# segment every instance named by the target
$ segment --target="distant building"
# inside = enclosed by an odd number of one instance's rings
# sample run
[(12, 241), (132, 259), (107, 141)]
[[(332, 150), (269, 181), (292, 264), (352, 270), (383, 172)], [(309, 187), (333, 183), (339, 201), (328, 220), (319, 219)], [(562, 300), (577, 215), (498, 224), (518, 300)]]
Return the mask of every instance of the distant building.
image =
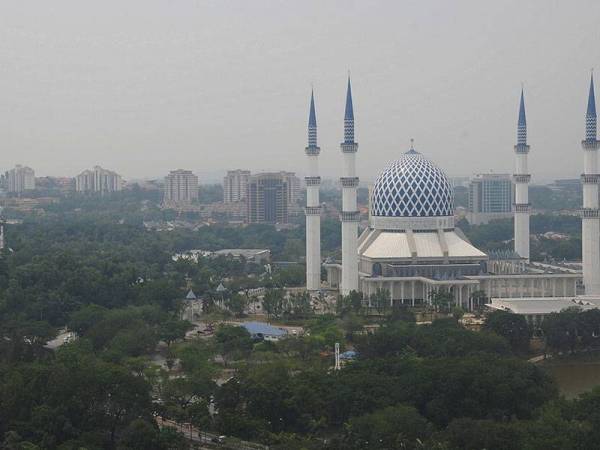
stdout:
[(468, 187), (470, 182), (470, 177), (457, 176), (455, 177), (449, 177), (448, 180), (450, 184), (453, 188), (460, 187)]
[(164, 204), (168, 206), (186, 205), (190, 204), (198, 199), (198, 177), (188, 170), (179, 169), (170, 172), (165, 179), (164, 196)]
[(173, 261), (184, 259), (191, 260), (197, 263), (201, 257), (214, 258), (221, 256), (230, 256), (235, 259), (239, 260), (243, 259), (249, 262), (253, 262), (259, 264), (264, 264), (270, 262), (271, 258), (271, 253), (269, 249), (224, 249), (213, 251), (197, 249), (193, 249), (182, 253), (178, 253), (172, 256)]
[(241, 325), (248, 331), (253, 339), (257, 339), (271, 341), (277, 341), (287, 335), (287, 330), (269, 325), (269, 324), (261, 322), (246, 322)]
[(103, 168), (99, 166), (94, 166), (94, 168), (90, 170), (85, 170), (78, 175), (75, 180), (75, 187), (77, 192), (88, 193), (106, 193), (118, 191), (121, 191), (123, 186), (123, 180), (120, 175), (112, 171)]
[(467, 216), (467, 220), (472, 224), (477, 225), (487, 223), (492, 220), (512, 217), (513, 189), (513, 185), (510, 174), (479, 174), (472, 177), (469, 187), (469, 206)]
[(224, 203), (234, 203), (246, 201), (247, 196), (248, 182), (251, 175), (251, 172), (247, 170), (241, 170), (236, 170), (228, 171), (223, 181)]
[(553, 180), (555, 181), (547, 186), (554, 191), (563, 191), (582, 192), (582, 186), (580, 178), (575, 178), (573, 179), (561, 179)]
[(289, 201), (290, 195), (289, 191), (288, 176), (280, 173), (264, 173), (251, 176), (248, 185), (247, 203), (248, 207), (248, 223), (287, 223), (289, 214)]
[(287, 180), (288, 186), (288, 205), (296, 205), (299, 201), (301, 197), (301, 180), (296, 176), (294, 172), (287, 172), (283, 171), (279, 173)]
[(42, 189), (53, 191), (58, 191), (62, 193), (66, 193), (74, 191), (75, 187), (75, 179), (70, 177), (59, 177), (47, 176), (45, 177), (40, 177), (35, 179), (36, 186), (37, 190)]
[(16, 165), (15, 168), (6, 172), (6, 187), (8, 192), (15, 193), (21, 193), (28, 190), (35, 190), (35, 175), (34, 170), (26, 166)]

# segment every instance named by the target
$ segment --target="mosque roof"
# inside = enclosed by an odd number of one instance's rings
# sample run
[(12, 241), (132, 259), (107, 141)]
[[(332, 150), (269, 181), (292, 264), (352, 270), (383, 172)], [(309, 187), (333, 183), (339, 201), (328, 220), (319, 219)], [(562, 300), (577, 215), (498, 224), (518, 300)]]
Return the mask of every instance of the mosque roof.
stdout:
[(373, 259), (411, 258), (413, 250), (417, 258), (443, 258), (447, 250), (447, 258), (478, 258), (485, 259), (487, 255), (459, 236), (453, 229), (452, 231), (435, 231), (412, 233), (393, 231), (373, 231), (374, 238), (361, 240), (362, 243), (359, 248), (359, 252), (362, 256)]
[(585, 299), (576, 297), (533, 297), (531, 298), (512, 298), (494, 299), (486, 305), (493, 309), (505, 311), (523, 315), (543, 315), (561, 311), (567, 308), (576, 307), (583, 309), (590, 309), (597, 308), (597, 305)]
[(401, 155), (399, 159), (388, 165), (381, 173), (377, 179), (374, 186), (371, 199), (371, 216), (402, 217), (407, 218), (453, 216), (453, 191), (444, 172), (420, 153), (411, 148), (409, 151)]

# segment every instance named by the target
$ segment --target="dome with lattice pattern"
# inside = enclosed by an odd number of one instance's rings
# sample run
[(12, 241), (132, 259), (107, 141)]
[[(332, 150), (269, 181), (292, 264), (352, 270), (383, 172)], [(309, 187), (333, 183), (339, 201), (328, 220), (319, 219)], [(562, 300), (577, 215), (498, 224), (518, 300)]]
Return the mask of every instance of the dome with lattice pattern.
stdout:
[(421, 154), (412, 149), (389, 165), (378, 177), (373, 188), (371, 200), (371, 216), (415, 218), (424, 217), (441, 217), (453, 215), (453, 192), (444, 172), (427, 159)]

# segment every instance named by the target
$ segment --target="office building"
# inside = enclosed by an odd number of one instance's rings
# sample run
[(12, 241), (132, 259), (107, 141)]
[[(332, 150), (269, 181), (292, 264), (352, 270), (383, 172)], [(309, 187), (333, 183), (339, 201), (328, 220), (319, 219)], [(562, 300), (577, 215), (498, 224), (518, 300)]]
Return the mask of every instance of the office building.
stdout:
[(247, 221), (250, 223), (288, 223), (289, 191), (288, 178), (280, 173), (263, 173), (250, 176), (248, 184), (247, 201)]
[(511, 176), (507, 174), (477, 174), (472, 179), (469, 186), (469, 206), (467, 216), (467, 220), (474, 225), (485, 224), (492, 220), (508, 218), (512, 217), (513, 187)]

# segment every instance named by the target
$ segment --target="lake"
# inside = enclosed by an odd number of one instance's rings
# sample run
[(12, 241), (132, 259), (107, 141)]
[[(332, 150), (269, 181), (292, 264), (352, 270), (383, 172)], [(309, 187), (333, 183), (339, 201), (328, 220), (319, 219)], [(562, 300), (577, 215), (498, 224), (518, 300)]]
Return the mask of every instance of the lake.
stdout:
[(600, 355), (596, 354), (591, 357), (588, 355), (580, 356), (545, 362), (541, 366), (548, 371), (555, 379), (562, 395), (569, 399), (573, 398), (600, 385)]

